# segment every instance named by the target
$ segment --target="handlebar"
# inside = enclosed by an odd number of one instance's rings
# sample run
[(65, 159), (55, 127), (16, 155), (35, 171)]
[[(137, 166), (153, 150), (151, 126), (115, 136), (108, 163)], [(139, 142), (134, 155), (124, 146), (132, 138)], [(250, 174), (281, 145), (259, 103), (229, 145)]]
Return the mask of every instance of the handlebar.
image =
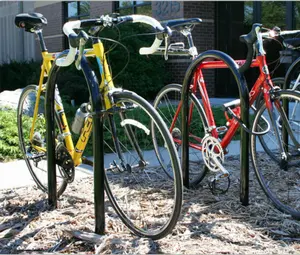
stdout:
[(294, 35), (299, 34), (300, 32), (300, 30), (290, 30), (282, 31), (278, 30), (280, 31), (275, 31), (274, 28), (272, 29), (267, 32), (261, 33), (262, 35), (262, 37), (267, 38), (273, 38), (277, 36)]
[(300, 33), (300, 30), (294, 30), (280, 31), (280, 28), (276, 27), (273, 28), (266, 32), (260, 32), (262, 28), (262, 24), (261, 24), (256, 23), (252, 25), (252, 29), (249, 34), (240, 36), (240, 40), (245, 43), (247, 44), (248, 51), (245, 63), (240, 68), (240, 72), (243, 72), (247, 70), (250, 66), (252, 62), (253, 52), (253, 44), (256, 43), (256, 48), (258, 56), (259, 55), (264, 55), (266, 54), (263, 47), (263, 38), (273, 38), (277, 36), (281, 36), (297, 34)]
[(263, 51), (262, 37), (260, 31), (262, 24), (256, 23), (254, 23), (250, 32), (246, 35), (244, 35), (240, 36), (240, 41), (246, 43), (248, 52), (247, 53), (246, 61), (245, 62), (239, 69), (241, 73), (244, 73), (250, 66), (252, 62), (253, 54), (253, 44), (257, 42), (257, 47), (260, 54), (265, 54), (264, 49)]
[[(131, 15), (116, 17), (111, 17), (107, 15), (103, 15), (98, 19), (78, 20), (74, 21), (70, 21), (64, 24), (63, 29), (64, 34), (68, 37), (69, 41), (69, 45), (70, 49), (68, 54), (65, 58), (61, 58), (56, 60), (56, 64), (59, 66), (68, 66), (72, 64), (75, 59), (75, 57), (77, 50), (79, 39), (78, 35), (73, 30), (85, 27), (98, 26), (103, 25), (101, 26), (109, 27), (115, 24), (119, 24), (125, 22), (142, 23), (147, 24), (153, 27), (157, 31), (163, 33), (167, 30), (155, 19), (151, 17), (143, 15)], [(163, 36), (156, 36), (156, 37), (153, 43), (150, 47), (146, 47), (140, 48), (139, 53), (142, 55), (153, 54), (158, 48), (161, 44), (163, 40)]]

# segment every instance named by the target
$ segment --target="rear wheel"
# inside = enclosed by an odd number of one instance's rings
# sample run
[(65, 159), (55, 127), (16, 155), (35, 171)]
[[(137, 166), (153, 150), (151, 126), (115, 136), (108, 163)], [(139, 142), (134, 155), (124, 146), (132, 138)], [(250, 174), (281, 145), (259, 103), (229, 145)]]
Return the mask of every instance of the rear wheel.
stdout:
[[(48, 184), (47, 165), (46, 141), (46, 137), (45, 98), (45, 92), (41, 93), (39, 100), (37, 117), (34, 123), (34, 128), (32, 133), (32, 137), (30, 140), (30, 134), (33, 123), (34, 111), (36, 103), (38, 90), (38, 86), (34, 85), (28, 85), (22, 92), (20, 96), (17, 112), (17, 117), (18, 131), (21, 150), (28, 168), (35, 182), (40, 189), (45, 192), (48, 192), (47, 182)], [(59, 196), (63, 193), (67, 186), (67, 183), (61, 174), (61, 170), (59, 166), (57, 166), (57, 195)], [(56, 127), (56, 135), (60, 135), (61, 131), (57, 124)]]
[[(107, 194), (113, 206), (126, 226), (137, 235), (157, 239), (161, 238), (168, 234), (174, 227), (180, 214), (182, 201), (182, 180), (179, 162), (174, 144), (166, 127), (161, 118), (148, 102), (132, 92), (126, 91), (116, 92), (113, 94), (115, 104), (114, 112), (109, 113), (105, 120), (104, 130), (105, 169), (106, 176), (105, 181)], [(172, 173), (172, 180), (166, 173), (166, 171)], [(159, 147), (158, 151), (154, 150), (154, 146)], [(153, 132), (157, 139), (153, 140)]]
[[(197, 98), (193, 94), (189, 94), (189, 105), (192, 112), (189, 128), (189, 139), (190, 143), (189, 154), (189, 185), (192, 187), (198, 184), (204, 178), (207, 171), (202, 157), (201, 146), (202, 137), (204, 137), (207, 126), (207, 122), (201, 106)], [(182, 86), (177, 84), (171, 84), (164, 87), (158, 94), (154, 102), (154, 107), (158, 112), (166, 123), (174, 141), (178, 152), (179, 157), (181, 157), (182, 125), (181, 110), (181, 94)]]

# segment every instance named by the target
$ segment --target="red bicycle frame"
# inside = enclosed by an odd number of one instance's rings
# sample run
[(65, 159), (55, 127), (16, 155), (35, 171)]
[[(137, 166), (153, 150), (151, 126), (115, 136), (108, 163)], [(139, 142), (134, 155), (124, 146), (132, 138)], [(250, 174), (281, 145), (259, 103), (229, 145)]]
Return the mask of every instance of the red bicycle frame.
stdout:
[[(218, 139), (218, 134), (212, 110), (205, 83), (203, 74), (201, 69), (213, 69), (228, 68), (226, 64), (222, 61), (205, 61), (200, 64), (197, 68), (194, 75), (193, 83), (190, 88), (193, 94), (196, 94), (198, 88), (200, 93), (205, 113), (207, 117), (209, 130), (214, 137)], [(265, 56), (258, 56), (251, 62), (251, 67), (259, 67), (260, 74), (249, 94), (249, 99), (250, 107), (254, 102), (262, 90), (263, 92), (264, 100), (265, 100), (267, 109), (270, 111), (272, 110), (272, 106), (270, 98), (269, 91), (273, 86), (270, 75), (268, 69)], [(229, 128), (225, 135), (220, 143), (222, 148), (226, 148), (231, 141), (233, 137), (239, 126), (239, 122), (233, 118), (228, 120)], [(181, 110), (182, 102), (180, 102), (175, 114), (172, 124), (170, 128), (170, 132), (174, 127), (175, 123)], [(202, 146), (189, 142), (189, 146), (195, 149), (201, 150)], [(189, 124), (192, 117), (192, 113), (194, 105), (191, 103), (189, 111)], [(240, 107), (239, 106), (232, 110), (240, 118)], [(244, 64), (246, 60), (236, 60), (235, 62), (240, 66)], [(198, 138), (190, 134), (197, 141), (201, 142), (201, 138)], [(175, 138), (174, 141), (177, 143), (181, 144), (181, 140)]]

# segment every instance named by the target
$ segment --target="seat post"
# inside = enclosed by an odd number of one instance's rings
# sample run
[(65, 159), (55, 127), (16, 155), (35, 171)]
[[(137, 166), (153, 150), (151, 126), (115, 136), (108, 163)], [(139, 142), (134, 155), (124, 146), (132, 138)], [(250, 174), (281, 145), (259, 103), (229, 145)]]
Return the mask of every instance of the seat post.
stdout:
[(43, 36), (42, 31), (42, 29), (40, 29), (34, 32), (37, 34), (37, 35), (39, 39), (40, 45), (42, 52), (47, 52), (47, 50)]

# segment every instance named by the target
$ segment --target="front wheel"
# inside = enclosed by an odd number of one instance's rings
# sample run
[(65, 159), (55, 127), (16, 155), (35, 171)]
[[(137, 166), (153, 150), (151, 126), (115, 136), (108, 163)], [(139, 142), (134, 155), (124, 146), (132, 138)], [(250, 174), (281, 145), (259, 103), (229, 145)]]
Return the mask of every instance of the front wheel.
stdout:
[[(48, 192), (47, 158), (46, 143), (46, 129), (45, 106), (45, 93), (42, 91), (40, 97), (38, 97), (38, 86), (34, 85), (28, 85), (21, 93), (17, 110), (17, 120), (19, 140), (20, 148), (24, 156), (25, 161), (35, 183), (43, 192)], [(67, 186), (67, 181), (62, 176), (60, 166), (56, 166), (57, 174), (57, 195), (59, 196), (63, 193)], [(59, 125), (56, 125), (56, 135), (59, 135), (62, 131), (59, 127)], [(37, 112), (36, 117), (34, 114), (35, 107), (37, 107)], [(37, 106), (36, 105), (37, 99), (39, 101)], [(36, 118), (34, 122), (34, 116)]]
[[(115, 105), (107, 115), (104, 121), (105, 159), (105, 171), (106, 175), (105, 182), (107, 194), (113, 206), (125, 225), (134, 233), (138, 235), (155, 239), (161, 238), (168, 234), (174, 227), (180, 214), (182, 201), (182, 179), (180, 166), (175, 147), (167, 128), (160, 117), (152, 106), (145, 100), (133, 92), (125, 91), (120, 91), (113, 94)], [(165, 169), (172, 173), (173, 179), (169, 178), (166, 173)], [(160, 148), (159, 152), (155, 151), (155, 146)], [(157, 139), (153, 140), (153, 132)]]
[[(287, 213), (300, 220), (300, 144), (300, 94), (294, 91), (283, 91), (275, 92), (275, 97), (272, 101), (275, 113), (275, 120), (279, 133), (279, 140), (276, 138), (274, 126), (271, 121), (268, 111), (265, 104), (260, 104), (253, 121), (253, 131), (260, 132), (265, 131), (267, 126), (267, 121), (271, 126), (270, 130), (265, 135), (259, 136), (251, 135), (251, 154), (255, 172), (260, 184), (268, 198), (272, 201), (276, 208), (285, 213)], [(280, 149), (280, 143), (287, 153), (287, 160), (284, 160), (282, 152)], [(288, 116), (283, 113), (283, 102), (287, 102)], [(287, 142), (283, 137), (283, 128), (290, 129), (287, 133)], [(263, 152), (267, 149), (268, 153)]]

